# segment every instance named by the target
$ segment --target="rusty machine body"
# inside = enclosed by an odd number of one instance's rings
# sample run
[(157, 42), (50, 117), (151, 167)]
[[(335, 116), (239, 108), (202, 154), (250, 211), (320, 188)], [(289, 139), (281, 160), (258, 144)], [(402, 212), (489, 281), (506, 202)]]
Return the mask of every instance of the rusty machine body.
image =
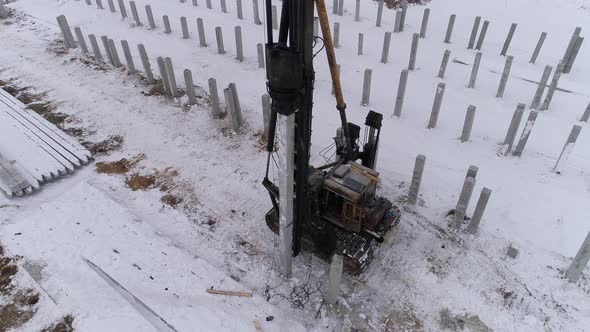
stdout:
[[(266, 0), (267, 43), (266, 47), (267, 89), (272, 101), (267, 149), (268, 155), (266, 173), (263, 183), (269, 193), (273, 208), (266, 214), (266, 223), (275, 233), (279, 233), (279, 188), (269, 177), (272, 156), (275, 151), (277, 115), (295, 115), (294, 144), (294, 167), (293, 238), (292, 255), (296, 255), (303, 249), (310, 250), (328, 260), (334, 253), (343, 255), (346, 271), (352, 274), (360, 274), (373, 259), (373, 242), (383, 242), (384, 236), (400, 222), (400, 210), (387, 199), (376, 195), (379, 173), (375, 170), (382, 119), (382, 115), (372, 111), (366, 116), (364, 138), (360, 140), (360, 127), (347, 121), (346, 112), (324, 0), (283, 0), (278, 39), (274, 41), (271, 13), (271, 0)], [(316, 167), (310, 165), (311, 129), (315, 73), (313, 67), (313, 46), (319, 40), (323, 41), (329, 64), (341, 125), (334, 140), (336, 160)], [(314, 3), (317, 7), (323, 38), (313, 37)]]

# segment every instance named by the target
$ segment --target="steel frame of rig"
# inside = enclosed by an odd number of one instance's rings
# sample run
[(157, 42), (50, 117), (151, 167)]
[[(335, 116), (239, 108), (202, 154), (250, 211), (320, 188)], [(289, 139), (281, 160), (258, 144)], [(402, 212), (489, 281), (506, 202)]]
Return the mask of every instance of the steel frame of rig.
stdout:
[[(280, 238), (280, 261), (281, 273), (288, 278), (291, 274), (291, 257), (299, 254), (305, 247), (327, 260), (335, 253), (344, 255), (345, 268), (349, 273), (358, 274), (364, 270), (373, 257), (371, 241), (382, 242), (385, 235), (400, 222), (400, 211), (387, 199), (374, 196), (379, 174), (375, 170), (382, 119), (382, 115), (371, 110), (367, 116), (364, 143), (359, 143), (360, 127), (347, 121), (346, 110), (326, 8), (324, 0), (315, 0), (323, 38), (313, 36), (314, 14), (314, 0), (283, 0), (278, 37), (276, 41), (273, 34), (271, 0), (266, 0), (266, 25), (267, 39), (266, 48), (267, 88), (271, 101), (271, 113), (267, 147), (268, 157), (263, 184), (269, 193), (273, 208), (266, 215), (267, 224)], [(337, 160), (318, 167), (310, 167), (310, 159), (313, 95), (315, 76), (313, 65), (315, 40), (323, 41), (329, 65), (341, 125), (335, 138)], [(275, 150), (275, 140), (279, 144), (279, 186), (268, 179), (272, 156)], [(283, 130), (277, 138), (277, 126)]]

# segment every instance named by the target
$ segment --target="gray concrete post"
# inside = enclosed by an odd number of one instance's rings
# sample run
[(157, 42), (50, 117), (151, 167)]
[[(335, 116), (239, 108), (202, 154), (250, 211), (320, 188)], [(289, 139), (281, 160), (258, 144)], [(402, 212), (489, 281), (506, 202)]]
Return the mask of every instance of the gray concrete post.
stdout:
[(195, 7), (198, 6), (198, 1), (196, 0), (192, 0), (193, 7), (194, 5)]
[(333, 39), (334, 46), (335, 48), (339, 48), (340, 47), (339, 40), (340, 24), (339, 22), (335, 22), (334, 24)]
[(227, 13), (227, 11), (226, 0), (220, 0), (221, 9), (223, 13)]
[(548, 80), (552, 70), (552, 66), (547, 65), (544, 70), (536, 91), (530, 106), (531, 109), (536, 109), (539, 107), (541, 100), (543, 94)]
[(216, 38), (218, 50), (219, 55), (220, 54), (224, 54), (226, 53), (224, 49), (222, 32), (222, 28), (220, 27), (216, 27), (215, 30), (216, 34)]
[(259, 12), (259, 5), (258, 0), (253, 0), (253, 11), (254, 23), (257, 25), (261, 25), (262, 23), (260, 19)]
[(224, 95), (226, 103), (226, 113), (230, 121), (233, 130), (237, 133), (239, 132), (240, 128), (239, 124), (237, 120), (234, 108), (235, 106), (232, 93), (229, 88), (225, 88), (224, 91)]
[(496, 97), (498, 98), (502, 98), (504, 94), (506, 86), (509, 76), (511, 69), (511, 68), (513, 61), (513, 56), (507, 56), (498, 89)]
[(113, 39), (108, 39), (109, 50), (110, 50), (113, 59), (113, 63), (116, 68), (122, 67), (116, 46)]
[(384, 35), (384, 39), (382, 53), (381, 63), (382, 63), (386, 64), (388, 61), (389, 51), (391, 39), (391, 32), (387, 31), (386, 31)]
[(477, 16), (474, 21), (474, 22), (467, 49), (473, 49), (478, 31), (479, 31), (479, 25), (481, 20), (481, 16)]
[(258, 68), (265, 68), (264, 51), (263, 45), (262, 43), (258, 43), (257, 45), (258, 63)]
[(236, 58), (239, 62), (243, 62), (244, 60), (243, 50), (242, 39), (241, 27), (240, 26), (236, 26), (234, 30), (235, 30), (236, 50)]
[(103, 10), (104, 10), (103, 3), (102, 5), (102, 0), (96, 0), (96, 2), (98, 9)]
[(514, 113), (512, 118), (506, 135), (503, 143), (502, 152), (503, 155), (507, 155), (511, 150), (519, 127), (521, 122), (526, 105), (522, 103), (519, 103)]
[(211, 0), (206, 0), (206, 6), (208, 9), (212, 9), (212, 5)]
[(431, 129), (436, 128), (437, 123), (444, 94), (445, 89), (446, 87), (445, 83), (439, 83), (436, 91), (432, 109), (428, 125), (427, 129)]
[(451, 16), (450, 14), (448, 25), (445, 36), (444, 43), (450, 44), (451, 43), (452, 35), (456, 18), (456, 16), (457, 15), (453, 14)]
[(474, 211), (473, 215), (469, 224), (467, 230), (470, 234), (476, 234), (478, 230), (486, 207), (492, 192), (488, 187), (484, 187), (481, 192)]
[(419, 195), (419, 191), (424, 170), (426, 158), (424, 155), (418, 155), (415, 160), (415, 163), (407, 201), (408, 204), (416, 204)]
[(449, 50), (445, 50), (440, 67), (439, 72), (437, 77), (443, 79), (445, 74), (448, 62), (450, 58), (451, 51)]
[(402, 15), (401, 11), (397, 10), (396, 11), (394, 25), (394, 33), (398, 33), (400, 32), (401, 20)]
[(278, 30), (278, 21), (277, 6), (275, 5), (273, 5), (271, 14), (272, 24), (273, 30)]
[(91, 0), (85, 0), (87, 5), (91, 6), (92, 4)]
[(590, 102), (585, 110), (585, 111), (580, 119), (581, 122), (588, 122), (588, 121), (590, 117)]
[(129, 4), (131, 9), (132, 15), (135, 21), (137, 26), (141, 26), (142, 25), (140, 21), (140, 20), (136, 6), (135, 1), (129, 1)]
[(474, 165), (470, 165), (466, 173), (466, 177), (464, 178), (468, 178), (470, 177), (476, 179), (478, 172), (479, 168), (478, 167)]
[(156, 28), (155, 20), (154, 19), (152, 10), (150, 5), (146, 5), (145, 8), (146, 14), (148, 21), (149, 28), (153, 30), (154, 29)]
[(361, 106), (366, 106), (369, 104), (370, 94), (371, 84), (372, 74), (372, 70), (367, 68), (364, 72), (364, 76), (363, 85), (362, 95)]
[(363, 54), (363, 43), (364, 37), (363, 33), (359, 33), (358, 36), (358, 49), (357, 53), (359, 56)]
[(337, 253), (332, 256), (332, 261), (330, 267), (328, 288), (326, 298), (326, 302), (330, 305), (334, 305), (337, 301), (340, 290), (341, 281), (343, 269), (343, 257)]
[(546, 32), (542, 32), (537, 43), (533, 53), (529, 62), (530, 63), (535, 64), (536, 61), (544, 42), (546, 38), (547, 34)]
[(344, 0), (339, 0), (338, 9), (338, 16), (343, 16), (344, 2)]
[(221, 114), (222, 113), (220, 105), (218, 92), (216, 80), (214, 78), (210, 78), (208, 81), (209, 90), (211, 106), (212, 106), (212, 115), (214, 118), (218, 118)]
[(184, 39), (189, 39), (190, 37), (187, 21), (186, 17), (182, 16), (180, 19), (181, 27), (183, 38)]
[(243, 15), (242, 0), (236, 0), (237, 15), (238, 19), (242, 20), (243, 19)]
[(140, 57), (145, 73), (148, 84), (153, 84), (156, 82), (155, 81), (147, 53), (143, 44), (137, 44), (139, 55), (140, 53)]
[(125, 40), (121, 40), (121, 45), (123, 50), (124, 56), (126, 60), (128, 71), (131, 74), (135, 74), (136, 72), (135, 66), (133, 60), (129, 46), (127, 41)]
[(200, 47), (207, 47), (207, 43), (206, 43), (204, 27), (202, 18), (198, 18), (197, 21), (197, 27), (199, 39), (199, 43)]
[(574, 32), (567, 47), (564, 55), (561, 62), (568, 63), (578, 38), (581, 32), (581, 27), (576, 27)]
[(170, 85), (168, 76), (166, 72), (166, 68), (164, 60), (162, 57), (157, 57), (156, 59), (163, 87), (167, 95), (171, 95)]
[(80, 27), (75, 27), (74, 30), (78, 43), (82, 51), (85, 55), (89, 53), (88, 48), (86, 43), (82, 32)]
[(169, 34), (171, 33), (171, 27), (170, 23), (169, 18), (167, 15), (163, 15), (164, 33)]
[(507, 36), (504, 44), (501, 51), (500, 55), (505, 56), (506, 56), (508, 49), (514, 34), (517, 27), (517, 25), (516, 23), (512, 23)]
[(416, 60), (418, 48), (419, 39), (419, 35), (418, 33), (414, 33), (413, 35), (411, 47), (409, 62), (408, 69), (412, 72), (415, 68)]
[(4, 6), (2, 1), (0, 1), (0, 18), (4, 19), (8, 17), (9, 16), (9, 12)]
[(124, 2), (124, 0), (118, 0), (118, 3), (119, 9), (123, 20), (124, 19), (127, 17), (127, 13), (126, 8)]
[(466, 213), (475, 184), (476, 180), (472, 177), (467, 177), (464, 182), (456, 207), (454, 211), (454, 225), (453, 225), (456, 230), (459, 230), (463, 224)]
[(476, 50), (481, 50), (489, 25), (489, 21), (485, 20), (484, 20), (480, 34), (476, 45)]
[(314, 37), (318, 37), (319, 35), (319, 19), (318, 17), (314, 17), (313, 24), (313, 35)]
[(590, 232), (589, 232), (565, 274), (565, 278), (570, 282), (574, 283), (578, 281), (584, 269), (588, 263), (590, 259)]
[(564, 164), (572, 150), (574, 145), (575, 144), (580, 133), (582, 128), (580, 125), (574, 125), (563, 148), (553, 169), (556, 173), (561, 174)]
[(355, 22), (359, 22), (360, 20), (360, 0), (356, 0), (355, 13)]
[(548, 110), (558, 85), (561, 75), (564, 71), (565, 65), (564, 63), (559, 63), (555, 71), (550, 85), (549, 86), (547, 94), (542, 105), (541, 106), (540, 110)]
[(513, 155), (518, 157), (522, 156), (522, 154), (534, 125), (538, 115), (538, 112), (533, 110), (529, 113), (528, 118), (524, 126), (521, 136), (513, 153)]
[(460, 140), (463, 142), (468, 142), (469, 140), (472, 129), (473, 124), (476, 112), (476, 107), (473, 105), (469, 105), (467, 110)]
[(423, 17), (421, 27), (420, 34), (420, 38), (425, 38), (427, 29), (430, 12), (430, 10), (429, 8), (425, 8), (423, 13)]
[(76, 43), (75, 41), (69, 25), (65, 16), (61, 15), (57, 17), (57, 21), (63, 36), (64, 41), (64, 45), (68, 48), (76, 48)]
[(477, 76), (481, 60), (482, 54), (481, 52), (477, 52), (475, 56), (475, 58), (470, 77), (468, 88), (474, 88), (475, 86)]
[(92, 50), (93, 50), (94, 56), (97, 60), (103, 60), (103, 58), (96, 38), (94, 34), (89, 34), (88, 36)]
[(378, 8), (376, 22), (376, 26), (379, 27), (381, 26), (382, 17), (383, 13), (384, 0), (379, 0), (378, 4)]
[(103, 35), (102, 37), (101, 35), (101, 42), (102, 40), (103, 47), (107, 56), (107, 58), (110, 64), (114, 66), (115, 65), (114, 61), (108, 40), (109, 40), (107, 36)]
[(229, 86), (230, 91), (232, 92), (233, 100), (234, 101), (236, 118), (241, 128), (243, 121), (242, 111), (238, 95), (237, 88), (235, 83), (230, 83)]
[(165, 64), (166, 72), (167, 73), (170, 86), (170, 92), (173, 97), (177, 97), (179, 96), (176, 79), (175, 80), (175, 75), (173, 65), (171, 59), (172, 58), (166, 57), (164, 60)]
[(394, 109), (394, 116), (401, 117), (405, 95), (407, 83), (408, 74), (408, 70), (405, 69), (401, 71), (400, 76), (397, 94)]
[(113, 0), (108, 0), (108, 4), (110, 12), (114, 13), (116, 12)]
[(333, 0), (333, 14), (336, 15), (338, 14), (338, 10), (339, 0)]
[(184, 72), (184, 77), (186, 88), (186, 92), (188, 99), (188, 105), (192, 105), (196, 104), (196, 98), (193, 80), (191, 71), (189, 69), (185, 69)]
[(271, 111), (270, 104), (271, 102), (270, 97), (268, 94), (266, 94), (262, 95), (263, 121), (263, 137), (268, 140), (270, 124)]
[(407, 2), (404, 1), (402, 4), (401, 11), (401, 16), (399, 30), (401, 32), (403, 32), (405, 28), (405, 24), (407, 13)]
[(584, 39), (583, 37), (578, 37), (576, 42), (572, 51), (572, 53), (564, 69), (564, 73), (570, 73), (576, 58), (578, 54)]

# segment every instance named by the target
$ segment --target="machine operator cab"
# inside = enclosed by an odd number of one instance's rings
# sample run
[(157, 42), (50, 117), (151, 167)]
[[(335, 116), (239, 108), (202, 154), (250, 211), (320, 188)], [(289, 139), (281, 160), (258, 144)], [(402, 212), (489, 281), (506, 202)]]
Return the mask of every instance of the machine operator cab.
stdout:
[(400, 211), (393, 207), (392, 203), (387, 199), (375, 196), (376, 186), (378, 181), (379, 173), (374, 170), (352, 161), (338, 166), (324, 181), (319, 196), (319, 203), (322, 218), (348, 231), (375, 238), (378, 242), (382, 242), (384, 234), (399, 223)]

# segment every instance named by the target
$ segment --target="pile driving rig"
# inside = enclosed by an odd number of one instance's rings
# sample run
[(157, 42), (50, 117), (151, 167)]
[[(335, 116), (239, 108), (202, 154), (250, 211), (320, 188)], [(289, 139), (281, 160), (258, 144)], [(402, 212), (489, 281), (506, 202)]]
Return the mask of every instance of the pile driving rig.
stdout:
[(347, 122), (344, 102), (324, 0), (315, 0), (336, 98), (336, 107), (340, 115), (341, 125), (335, 138), (337, 160), (318, 167), (310, 166), (311, 129), (314, 81), (313, 54), (314, 39), (322, 39), (313, 35), (314, 0), (283, 0), (279, 29), (278, 40), (274, 41), (271, 12), (271, 0), (266, 0), (266, 20), (267, 42), (265, 48), (266, 55), (267, 89), (272, 101), (267, 148), (268, 155), (265, 176), (263, 184), (269, 193), (273, 208), (266, 214), (266, 223), (275, 233), (279, 234), (280, 188), (268, 178), (272, 155), (274, 153), (278, 115), (288, 116), (294, 115), (294, 141), (293, 176), (292, 256), (296, 256), (304, 248), (327, 260), (335, 253), (343, 255), (345, 270), (352, 274), (360, 274), (373, 259), (372, 241), (383, 242), (385, 234), (398, 224), (401, 216), (400, 210), (387, 199), (375, 195), (379, 174), (375, 169), (383, 115), (370, 111), (366, 117), (364, 139), (360, 141), (360, 126)]

